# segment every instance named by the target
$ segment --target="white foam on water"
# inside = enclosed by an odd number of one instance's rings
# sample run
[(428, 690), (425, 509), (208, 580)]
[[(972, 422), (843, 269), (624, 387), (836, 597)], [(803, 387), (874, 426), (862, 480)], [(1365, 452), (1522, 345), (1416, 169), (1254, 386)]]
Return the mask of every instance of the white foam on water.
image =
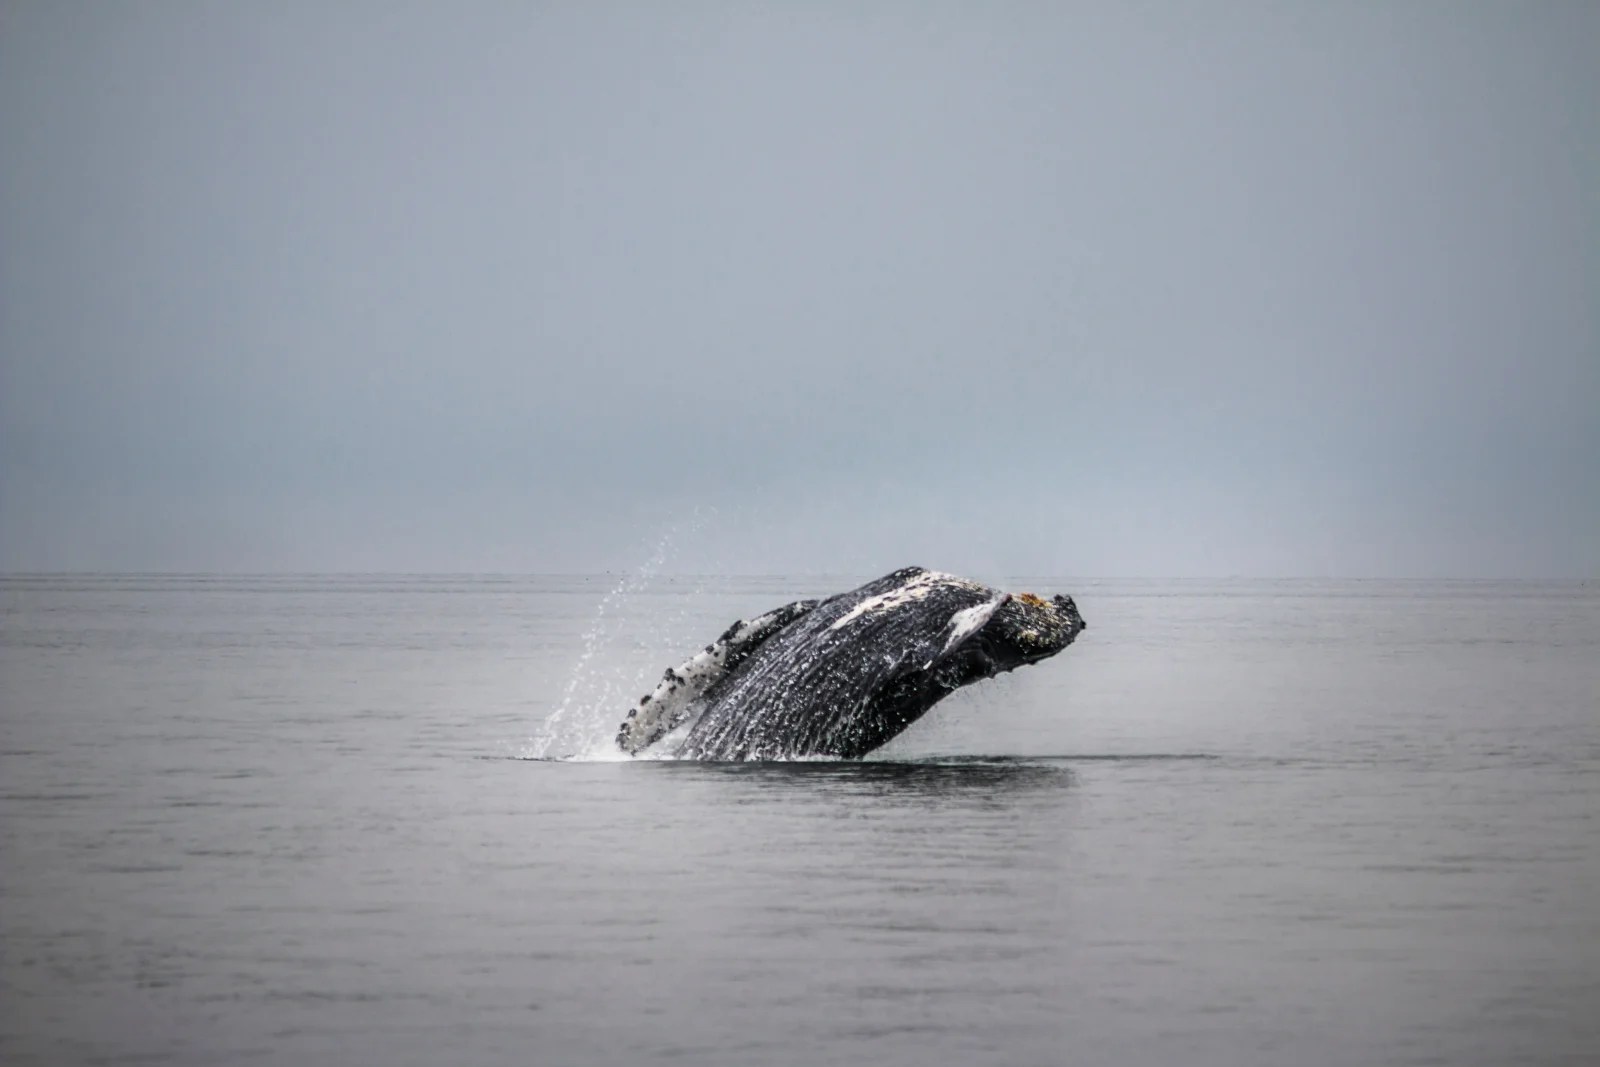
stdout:
[[(630, 627), (624, 617), (632, 601), (649, 589), (676, 554), (681, 537), (699, 532), (713, 511), (697, 509), (689, 520), (673, 525), (662, 533), (646, 561), (615, 584), (596, 606), (594, 619), (582, 635), (582, 647), (563, 691), (561, 702), (515, 754), (521, 758), (590, 761), (622, 761), (632, 758), (617, 748), (615, 737), (618, 719), (635, 702), (639, 681), (600, 654), (611, 649), (626, 633), (637, 637), (637, 625)], [(671, 626), (676, 619), (655, 620), (652, 629)]]

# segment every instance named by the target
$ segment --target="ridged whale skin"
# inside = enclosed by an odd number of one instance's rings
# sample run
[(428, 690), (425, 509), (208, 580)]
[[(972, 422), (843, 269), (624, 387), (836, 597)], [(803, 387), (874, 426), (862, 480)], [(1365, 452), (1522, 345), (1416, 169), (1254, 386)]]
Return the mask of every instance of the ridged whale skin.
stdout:
[(1055, 655), (1071, 644), (1086, 626), (1071, 597), (1005, 593), (966, 578), (910, 566), (828, 599), (797, 601), (749, 620), (738, 620), (714, 642), (680, 666), (667, 671), (658, 687), (629, 711), (616, 740), (625, 753), (637, 754), (673, 735), (664, 753), (686, 759), (729, 761), (815, 757), (860, 758), (890, 740), (957, 688)]

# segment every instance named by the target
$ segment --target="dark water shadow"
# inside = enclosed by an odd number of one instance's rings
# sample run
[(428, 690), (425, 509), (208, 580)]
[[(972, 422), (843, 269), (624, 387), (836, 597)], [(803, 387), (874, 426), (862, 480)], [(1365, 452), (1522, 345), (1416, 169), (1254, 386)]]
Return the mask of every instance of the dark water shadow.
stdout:
[(893, 808), (934, 806), (938, 810), (1027, 810), (1041, 805), (1051, 808), (1074, 793), (1078, 774), (1089, 764), (1211, 760), (1219, 758), (1207, 753), (1028, 755), (941, 755), (903, 759), (771, 761), (724, 762), (658, 759), (595, 762), (539, 760), (600, 771), (613, 783), (640, 775), (640, 789), (648, 778), (658, 786), (709, 790), (724, 803), (823, 805), (829, 809), (860, 814), (870, 809), (852, 805), (864, 801)]
[(938, 767), (1011, 767), (1099, 762), (1214, 761), (1224, 759), (1221, 755), (1209, 753), (1086, 753), (1051, 755), (940, 755), (898, 759), (829, 760), (825, 759), (754, 761), (716, 761), (642, 757), (633, 759), (597, 760), (566, 756), (478, 755), (474, 759), (544, 764), (720, 768), (731, 770), (762, 768), (803, 774), (855, 769)]
[(522, 762), (555, 763), (654, 775), (677, 781), (719, 782), (762, 794), (774, 792), (810, 794), (818, 797), (834, 794), (851, 795), (960, 796), (996, 798), (1009, 794), (1064, 790), (1075, 781), (1074, 764), (1134, 763), (1215, 760), (1221, 757), (1200, 753), (1155, 753), (1151, 754), (1085, 754), (1026, 756), (1003, 755), (941, 755), (895, 760), (700, 761), (665, 759), (640, 759), (600, 762), (512, 757)]
[(988, 800), (1042, 791), (1057, 792), (1071, 787), (1075, 775), (1069, 766), (1057, 761), (1002, 757), (965, 757), (960, 759), (833, 761), (760, 761), (738, 762), (640, 761), (654, 772), (675, 779), (719, 782), (758, 794), (768, 793), (923, 798), (982, 798)]

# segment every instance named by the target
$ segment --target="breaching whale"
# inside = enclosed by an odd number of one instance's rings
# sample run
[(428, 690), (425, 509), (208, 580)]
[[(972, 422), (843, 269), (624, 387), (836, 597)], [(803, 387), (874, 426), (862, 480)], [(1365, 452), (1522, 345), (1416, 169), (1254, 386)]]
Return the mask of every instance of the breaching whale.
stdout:
[(677, 668), (667, 670), (660, 684), (627, 713), (616, 740), (625, 753), (637, 754), (684, 727), (667, 751), (679, 758), (706, 760), (776, 760), (810, 756), (855, 759), (886, 743), (957, 688), (1058, 654), (1086, 627), (1071, 597), (1003, 593), (972, 580), (910, 566), (828, 599), (796, 601), (749, 620), (738, 620), (714, 642)]

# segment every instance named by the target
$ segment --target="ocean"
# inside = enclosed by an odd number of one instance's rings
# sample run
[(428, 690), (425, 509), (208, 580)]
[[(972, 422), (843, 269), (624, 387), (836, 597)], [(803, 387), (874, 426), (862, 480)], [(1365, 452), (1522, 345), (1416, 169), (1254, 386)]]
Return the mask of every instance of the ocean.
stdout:
[(724, 765), (621, 759), (609, 742), (623, 713), (661, 675), (734, 621), (800, 596), (843, 591), (866, 577), (623, 576), (7, 576), (0, 581), (0, 1054), (4, 1064), (797, 1064), (1575, 1065), (1600, 1063), (1600, 583), (1002, 579), (1005, 589), (1073, 594), (1090, 628), (1060, 657), (957, 693), (867, 762)]

